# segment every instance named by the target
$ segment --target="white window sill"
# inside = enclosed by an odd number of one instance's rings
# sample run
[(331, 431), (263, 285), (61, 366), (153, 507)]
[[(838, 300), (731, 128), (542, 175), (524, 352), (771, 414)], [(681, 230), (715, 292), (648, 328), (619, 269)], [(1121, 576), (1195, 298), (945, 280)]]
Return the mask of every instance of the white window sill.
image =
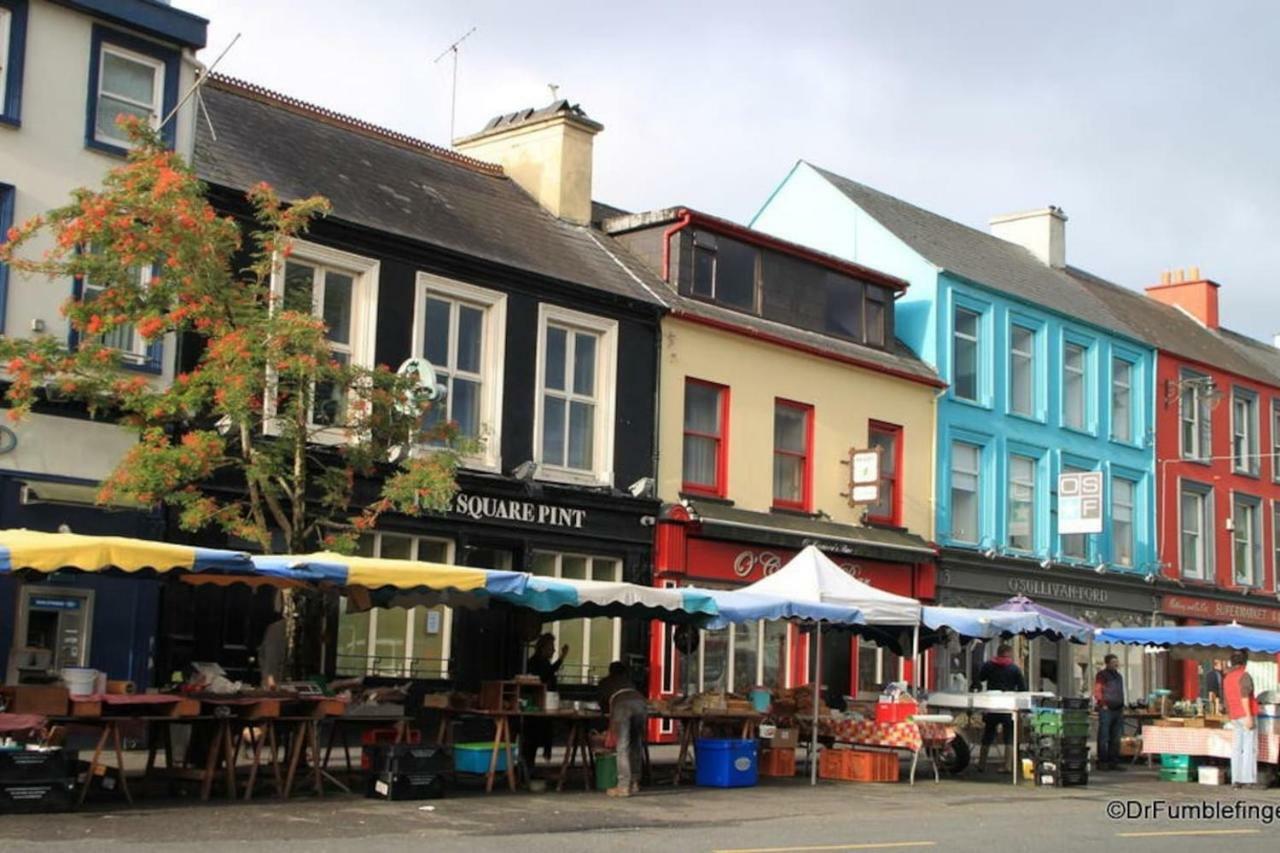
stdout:
[[(459, 465), (462, 469), (492, 473), (501, 473), (501, 460), (495, 457), (489, 457), (481, 455), (465, 455), (459, 457)], [(444, 449), (424, 444), (417, 444), (413, 450), (413, 456), (418, 458), (430, 455)]]
[(539, 463), (534, 479), (544, 481), (574, 485), (600, 487), (607, 487), (612, 485), (611, 478), (600, 475), (593, 472), (579, 471), (557, 467), (545, 466)]

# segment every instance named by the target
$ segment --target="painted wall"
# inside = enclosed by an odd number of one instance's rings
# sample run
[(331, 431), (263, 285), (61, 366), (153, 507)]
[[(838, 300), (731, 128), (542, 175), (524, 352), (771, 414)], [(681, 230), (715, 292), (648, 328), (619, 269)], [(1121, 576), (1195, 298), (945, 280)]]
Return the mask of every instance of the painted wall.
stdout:
[[(1280, 460), (1270, 455), (1275, 437), (1271, 412), (1273, 406), (1280, 407), (1280, 390), (1163, 351), (1159, 353), (1155, 399), (1157, 448), (1157, 473), (1156, 484), (1159, 506), (1159, 551), (1166, 576), (1183, 578), (1180, 495), (1184, 483), (1197, 483), (1213, 490), (1213, 533), (1214, 573), (1202, 581), (1183, 577), (1188, 588), (1201, 587), (1240, 591), (1233, 574), (1233, 532), (1227, 528), (1234, 492), (1249, 495), (1261, 500), (1263, 544), (1263, 590), (1275, 590), (1276, 578), (1274, 508), (1280, 500)], [(1185, 369), (1210, 378), (1223, 395), (1211, 411), (1211, 448), (1208, 462), (1183, 461), (1181, 457), (1180, 421), (1181, 407), (1178, 386)], [(1233, 388), (1247, 389), (1257, 395), (1259, 415), (1259, 448), (1262, 454), (1257, 476), (1234, 472), (1232, 460), (1232, 412), (1231, 393)]]
[(867, 447), (868, 423), (874, 419), (903, 427), (902, 524), (913, 532), (932, 539), (932, 442), (936, 388), (815, 356), (676, 317), (667, 317), (663, 322), (658, 480), (660, 498), (676, 501), (681, 491), (685, 379), (694, 378), (730, 387), (727, 496), (739, 508), (767, 512), (772, 504), (773, 408), (778, 397), (814, 406), (813, 507), (841, 523), (857, 525), (864, 509), (849, 506), (840, 493), (847, 491), (849, 468), (841, 463), (851, 447)]

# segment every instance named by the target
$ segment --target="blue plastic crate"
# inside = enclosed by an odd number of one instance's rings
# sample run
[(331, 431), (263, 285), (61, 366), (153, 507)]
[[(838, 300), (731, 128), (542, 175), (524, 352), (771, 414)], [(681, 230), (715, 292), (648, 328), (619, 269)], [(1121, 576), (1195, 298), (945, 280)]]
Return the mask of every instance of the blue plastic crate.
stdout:
[(753, 739), (744, 740), (732, 739), (708, 739), (696, 739), (695, 746), (696, 768), (696, 785), (710, 787), (746, 787), (756, 785), (758, 780), (758, 765), (757, 742)]
[[(493, 747), (492, 741), (453, 744), (454, 767), (457, 772), (487, 774), (489, 770), (490, 758)], [(506, 750), (500, 745), (498, 751), (496, 767), (496, 772), (505, 772), (507, 768), (507, 761)]]

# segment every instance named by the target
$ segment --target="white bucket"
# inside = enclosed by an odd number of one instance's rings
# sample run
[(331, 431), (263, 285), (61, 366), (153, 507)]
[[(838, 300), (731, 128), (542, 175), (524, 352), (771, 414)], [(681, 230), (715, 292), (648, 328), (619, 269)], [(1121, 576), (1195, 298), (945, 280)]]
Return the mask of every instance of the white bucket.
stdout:
[(560, 708), (560, 698), (558, 692), (550, 691), (545, 692), (545, 705), (544, 710), (549, 711), (558, 711)]
[(91, 668), (69, 667), (61, 670), (61, 677), (71, 695), (92, 695), (95, 689), (98, 675), (97, 671)]

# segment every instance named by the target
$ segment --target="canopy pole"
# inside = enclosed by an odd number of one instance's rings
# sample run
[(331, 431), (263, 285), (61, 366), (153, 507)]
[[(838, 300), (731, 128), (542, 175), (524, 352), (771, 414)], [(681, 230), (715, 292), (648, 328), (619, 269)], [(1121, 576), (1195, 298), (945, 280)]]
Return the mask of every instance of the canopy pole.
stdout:
[(817, 749), (819, 717), (819, 707), (821, 672), (821, 621), (817, 621), (816, 626), (814, 649), (813, 692), (813, 717), (810, 750), (810, 775), (811, 786), (816, 786), (817, 776)]
[(920, 679), (919, 668), (922, 662), (919, 647), (919, 621), (913, 627), (913, 642), (912, 646), (913, 654), (913, 660), (911, 685), (917, 693), (920, 683)]

